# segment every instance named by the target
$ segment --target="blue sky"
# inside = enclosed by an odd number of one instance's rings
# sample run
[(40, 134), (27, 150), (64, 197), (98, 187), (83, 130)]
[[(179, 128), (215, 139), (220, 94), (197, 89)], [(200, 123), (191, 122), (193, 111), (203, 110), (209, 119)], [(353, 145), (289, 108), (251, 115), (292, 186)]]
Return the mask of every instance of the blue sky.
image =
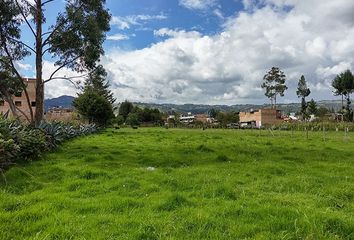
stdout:
[[(206, 35), (214, 34), (220, 31), (222, 28), (223, 19), (217, 16), (208, 7), (204, 9), (197, 9), (197, 11), (192, 11), (180, 4), (178, 0), (123, 0), (119, 1), (109, 0), (107, 2), (107, 6), (110, 10), (113, 16), (118, 16), (122, 18), (139, 15), (154, 16), (161, 16), (160, 19), (145, 20), (138, 21), (139, 25), (130, 25), (130, 29), (120, 29), (116, 25), (112, 25), (110, 35), (119, 34), (123, 34), (129, 36), (130, 38), (120, 42), (110, 41), (106, 41), (105, 46), (108, 50), (111, 47), (117, 47), (131, 49), (137, 49), (146, 47), (161, 40), (161, 38), (155, 37), (152, 30), (163, 28), (182, 29), (191, 31), (196, 30)], [(240, 1), (224, 0), (213, 5), (213, 10), (217, 9), (226, 17), (234, 16), (239, 10), (244, 9)]]
[[(105, 55), (101, 57), (101, 62), (108, 72), (108, 79), (112, 86), (112, 90), (119, 102), (124, 100), (161, 103), (196, 103), (219, 104), (264, 103), (268, 101), (260, 87), (263, 76), (272, 66), (278, 66), (284, 71), (287, 77), (286, 83), (289, 88), (279, 102), (297, 102), (296, 90), (298, 79), (304, 74), (312, 93), (309, 97), (317, 100), (337, 98), (332, 95), (331, 82), (335, 75), (347, 69), (353, 70), (354, 62), (354, 1), (341, 0), (163, 0), (107, 0), (106, 5), (112, 15), (111, 29), (104, 44)], [(65, 81), (54, 81), (46, 85), (45, 91), (48, 98), (63, 95), (76, 95), (77, 89)], [(56, 0), (48, 5), (46, 11), (47, 23), (52, 24), (58, 11), (64, 8), (63, 0)], [(18, 63), (23, 75), (34, 76), (33, 56)], [(53, 65), (54, 60), (47, 56), (44, 63), (44, 78), (56, 69)], [(30, 44), (33, 39), (30, 32), (23, 25), (23, 39)], [(64, 69), (56, 75), (74, 76), (78, 75), (68, 69)]]

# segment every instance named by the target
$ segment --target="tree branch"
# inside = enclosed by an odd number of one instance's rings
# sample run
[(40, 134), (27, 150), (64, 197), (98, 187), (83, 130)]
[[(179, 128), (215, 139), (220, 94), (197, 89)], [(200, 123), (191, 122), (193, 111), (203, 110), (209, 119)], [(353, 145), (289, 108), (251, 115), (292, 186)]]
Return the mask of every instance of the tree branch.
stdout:
[(53, 0), (48, 0), (44, 2), (41, 4), (42, 7), (48, 3), (55, 1)]
[(85, 73), (87, 74), (79, 75), (80, 76), (67, 77), (63, 76), (65, 77), (53, 77), (44, 81), (44, 83), (54, 80), (59, 79), (67, 80), (73, 83), (73, 85), (77, 86), (76, 85), (78, 84), (74, 84), (72, 81), (72, 79), (79, 78), (81, 78), (86, 76), (90, 73)]
[(29, 49), (33, 52), (36, 53), (36, 51), (31, 47), (25, 43), (19, 40), (12, 38), (9, 37), (9, 39), (23, 45)]
[[(69, 21), (69, 18), (67, 18), (64, 20), (55, 27), (52, 31), (47, 38), (47, 39), (44, 40), (43, 45), (43, 46), (47, 45), (50, 39), (59, 28)], [(77, 14), (75, 13), (77, 12), (82, 8), (84, 4), (83, 3), (74, 11), (73, 15)]]
[(30, 29), (34, 36), (35, 38), (36, 36), (36, 34), (34, 30), (28, 21), (23, 11), (23, 10), (18, 2), (18, 0), (14, 0), (16, 1), (16, 4), (18, 7), (22, 16)]
[(57, 72), (69, 64), (75, 61), (81, 57), (79, 56), (75, 58), (70, 61), (63, 64), (59, 67), (50, 75), (49, 79), (45, 80), (44, 83), (50, 81)]
[(25, 117), (28, 122), (31, 122), (29, 118), (25, 113), (26, 112), (24, 112), (16, 106), (16, 110), (17, 110)]

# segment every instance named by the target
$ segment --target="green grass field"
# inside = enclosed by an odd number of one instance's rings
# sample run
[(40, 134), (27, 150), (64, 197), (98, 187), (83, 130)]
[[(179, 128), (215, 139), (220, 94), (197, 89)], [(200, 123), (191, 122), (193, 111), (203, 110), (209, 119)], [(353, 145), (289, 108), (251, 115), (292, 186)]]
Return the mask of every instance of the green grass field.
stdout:
[(55, 152), (47, 154), (43, 159), (11, 168), (0, 181), (0, 239), (354, 239), (354, 136), (351, 132), (345, 140), (343, 132), (333, 132), (324, 134), (311, 132), (307, 140), (305, 132), (274, 132), (274, 137), (269, 131), (249, 130), (195, 130), (148, 128), (107, 130), (101, 134), (80, 138), (67, 143)]

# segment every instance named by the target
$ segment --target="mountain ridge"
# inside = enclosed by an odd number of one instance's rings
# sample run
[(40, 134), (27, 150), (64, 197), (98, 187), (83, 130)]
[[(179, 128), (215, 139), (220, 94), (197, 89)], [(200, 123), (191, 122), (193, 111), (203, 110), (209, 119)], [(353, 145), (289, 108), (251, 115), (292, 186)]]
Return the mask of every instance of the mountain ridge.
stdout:
[[(203, 104), (188, 104), (190, 103), (182, 104), (156, 103), (133, 102), (133, 104), (143, 108), (146, 107), (152, 108), (156, 108), (164, 112), (190, 112), (194, 114), (206, 113), (209, 110), (213, 108), (217, 110), (224, 111), (244, 111), (255, 110), (261, 108), (266, 108), (270, 107), (270, 104), (236, 104), (232, 105), (218, 104), (213, 105)], [(75, 97), (66, 95), (58, 97), (45, 100), (45, 109), (47, 110), (50, 108), (56, 107), (73, 108), (72, 104)], [(341, 100), (321, 100), (317, 101), (318, 107), (325, 107), (329, 109), (338, 110), (341, 108)], [(288, 113), (292, 112), (296, 112), (300, 110), (300, 103), (281, 103), (277, 105), (278, 109)], [(118, 102), (117, 106), (121, 105)]]

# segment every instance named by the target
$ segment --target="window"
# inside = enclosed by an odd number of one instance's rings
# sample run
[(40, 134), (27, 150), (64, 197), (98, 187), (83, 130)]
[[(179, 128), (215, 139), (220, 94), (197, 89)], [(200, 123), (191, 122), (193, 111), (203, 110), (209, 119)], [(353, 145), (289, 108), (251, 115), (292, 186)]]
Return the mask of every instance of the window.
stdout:
[(36, 102), (34, 101), (32, 101), (31, 104), (32, 107), (36, 107)]
[(13, 95), (15, 95), (15, 97), (21, 97), (22, 96), (22, 92), (17, 92)]
[(4, 106), (4, 100), (0, 100), (0, 106)]
[(15, 101), (15, 106), (19, 107), (22, 106), (22, 102), (20, 101)]

